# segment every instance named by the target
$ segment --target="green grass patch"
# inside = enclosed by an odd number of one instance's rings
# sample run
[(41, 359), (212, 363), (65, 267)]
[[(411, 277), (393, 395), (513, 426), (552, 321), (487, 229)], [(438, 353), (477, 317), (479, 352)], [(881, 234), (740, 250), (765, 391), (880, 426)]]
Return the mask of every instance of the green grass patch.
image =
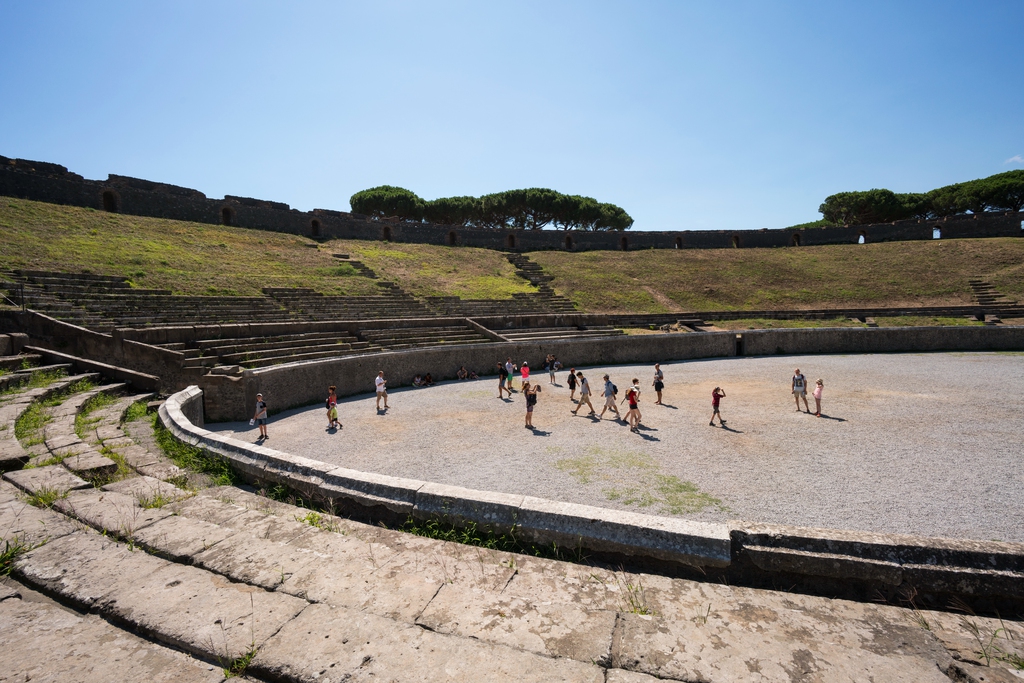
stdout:
[(87, 433), (90, 427), (99, 422), (99, 418), (89, 418), (90, 414), (96, 411), (110, 406), (117, 402), (118, 398), (108, 393), (103, 392), (94, 396), (84, 403), (75, 418), (75, 434), (81, 438), (87, 440)]
[(558, 459), (554, 464), (555, 468), (571, 476), (582, 484), (600, 483), (604, 485), (602, 490), (607, 499), (640, 508), (656, 507), (662, 513), (675, 515), (699, 512), (708, 508), (716, 508), (722, 511), (728, 511), (721, 500), (699, 489), (696, 484), (661, 472), (658, 464), (647, 454), (635, 451), (616, 451), (592, 446), (587, 453), (578, 457)]
[(42, 544), (34, 545), (26, 544), (21, 537), (16, 536), (4, 541), (4, 546), (0, 553), (0, 576), (9, 576), (16, 560), (22, 555), (37, 547)]
[(146, 401), (137, 401), (129, 406), (124, 417), (124, 422), (132, 422), (146, 417), (148, 412)]
[(972, 304), (971, 277), (982, 277), (1011, 299), (1024, 300), (1024, 240), (1011, 238), (895, 242), (766, 249), (677, 249), (579, 252), (540, 251), (527, 254), (553, 277), (552, 287), (588, 312), (623, 312), (636, 313), (803, 309), (817, 308), (958, 305)]
[(42, 429), (52, 418), (40, 403), (36, 402), (31, 404), (15, 422), (15, 437), (27, 448), (43, 442)]
[(27, 503), (41, 509), (50, 508), (59, 500), (65, 499), (68, 495), (69, 491), (48, 487), (41, 487), (37, 492), (26, 494), (25, 498)]
[(740, 319), (714, 321), (709, 321), (714, 327), (724, 330), (786, 329), (804, 329), (842, 327), (864, 327), (864, 324), (847, 318), (815, 319), (794, 319), (744, 318)]
[(887, 317), (875, 318), (875, 322), (881, 327), (938, 326), (977, 326), (984, 324), (980, 321), (972, 321), (964, 317), (942, 317), (920, 316), (902, 316), (900, 317)]
[(12, 386), (0, 391), (0, 397), (5, 397), (20, 392), (31, 389), (47, 387), (67, 374), (62, 370), (50, 370), (34, 373), (22, 384), (16, 386)]
[(162, 451), (179, 467), (196, 472), (208, 475), (212, 480), (214, 486), (221, 486), (234, 485), (237, 481), (237, 476), (227, 461), (202, 449), (180, 442), (160, 421), (158, 415), (154, 413), (152, 419), (154, 436)]
[(480, 547), (498, 551), (581, 563), (587, 559), (582, 547), (564, 547), (557, 544), (536, 544), (524, 541), (516, 536), (514, 531), (507, 533), (499, 533), (470, 521), (462, 525), (457, 525), (447, 517), (434, 517), (427, 520), (419, 520), (409, 517), (397, 530), (432, 539)]

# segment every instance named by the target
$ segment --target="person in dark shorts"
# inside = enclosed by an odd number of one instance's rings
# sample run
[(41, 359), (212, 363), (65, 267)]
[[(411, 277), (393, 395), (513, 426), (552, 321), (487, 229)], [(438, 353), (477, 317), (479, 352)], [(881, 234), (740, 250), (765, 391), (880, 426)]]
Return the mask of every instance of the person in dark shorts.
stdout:
[(526, 399), (526, 408), (525, 427), (529, 429), (533, 429), (532, 420), (533, 411), (537, 403), (537, 395), (541, 390), (540, 385), (531, 385), (528, 380), (524, 380), (522, 388), (522, 392)]
[(574, 368), (571, 368), (568, 375), (567, 380), (567, 384), (570, 389), (570, 401), (575, 403), (575, 395), (577, 384), (576, 372)]
[(585, 403), (590, 409), (589, 415), (596, 415), (596, 412), (590, 400), (590, 388), (588, 380), (584, 376), (582, 372), (579, 372), (575, 374), (579, 384), (581, 395), (576, 409), (571, 411), (575, 416), (579, 410)]
[(506, 387), (507, 375), (505, 365), (498, 361), (497, 366), (499, 383), (498, 388), (499, 392), (498, 397), (499, 399), (503, 398), (505, 392), (507, 392), (510, 399), (511, 395), (511, 390)]
[(259, 426), (259, 439), (263, 440), (268, 438), (267, 429), (267, 424), (268, 408), (266, 403), (263, 399), (263, 395), (259, 392), (256, 396), (256, 408), (253, 419)]
[(721, 417), (720, 410), (720, 400), (726, 396), (726, 393), (719, 387), (715, 387), (712, 393), (712, 402), (713, 414), (708, 426), (714, 426), (714, 417), (717, 415), (720, 421), (721, 426), (725, 427), (726, 421)]
[(633, 385), (628, 388), (625, 394), (624, 401), (628, 401), (629, 408), (626, 415), (626, 419), (630, 427), (631, 432), (638, 432), (639, 424), (639, 408), (638, 404), (639, 398), (639, 389), (635, 379)]
[(660, 364), (655, 363), (655, 368), (653, 386), (657, 396), (656, 405), (662, 405), (662, 392), (664, 388), (664, 373), (660, 368)]

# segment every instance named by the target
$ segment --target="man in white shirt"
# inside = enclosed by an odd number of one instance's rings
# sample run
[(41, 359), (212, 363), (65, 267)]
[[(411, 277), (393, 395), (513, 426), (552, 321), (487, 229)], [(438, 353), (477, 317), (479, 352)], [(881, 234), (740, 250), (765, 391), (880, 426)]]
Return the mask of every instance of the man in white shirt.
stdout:
[(376, 396), (376, 407), (379, 412), (381, 408), (380, 404), (383, 397), (384, 402), (384, 410), (388, 409), (386, 386), (386, 381), (384, 378), (384, 372), (381, 370), (375, 380)]

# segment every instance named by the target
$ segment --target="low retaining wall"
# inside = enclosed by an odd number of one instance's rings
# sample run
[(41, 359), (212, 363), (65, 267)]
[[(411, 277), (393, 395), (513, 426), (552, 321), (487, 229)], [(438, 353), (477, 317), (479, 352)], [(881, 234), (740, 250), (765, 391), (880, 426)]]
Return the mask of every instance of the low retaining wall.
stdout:
[(541, 544), (553, 543), (607, 556), (628, 558), (633, 565), (645, 566), (653, 563), (671, 573), (725, 580), (736, 584), (775, 587), (864, 600), (915, 598), (918, 606), (949, 607), (954, 598), (980, 612), (1019, 610), (1024, 606), (1024, 544), (925, 538), (887, 534), (742, 523), (718, 524), (632, 513), (510, 494), (474, 490), (347, 469), (216, 434), (192, 424), (188, 416), (201, 414), (202, 391), (194, 386), (171, 396), (159, 409), (160, 420), (180, 440), (223, 457), (251, 484), (282, 484), (313, 500), (358, 516), (379, 521), (444, 517), (459, 526), (472, 522), (502, 533), (514, 529), (518, 536)]
[(481, 375), (493, 374), (497, 363), (511, 357), (517, 365), (526, 359), (535, 370), (540, 370), (547, 353), (555, 354), (567, 368), (707, 358), (724, 358), (740, 355), (953, 351), (1024, 350), (1024, 327), (963, 326), (959, 327), (860, 328), (784, 329), (731, 332), (678, 333), (443, 346), (342, 357), (286, 364), (255, 370), (248, 370), (214, 401), (206, 400), (206, 418), (210, 421), (235, 421), (249, 418), (257, 393), (262, 393), (275, 412), (321, 401), (328, 385), (337, 385), (339, 397), (372, 391), (377, 372), (383, 369), (391, 387), (408, 385), (416, 374), (430, 372), (437, 380), (454, 379), (461, 364)]

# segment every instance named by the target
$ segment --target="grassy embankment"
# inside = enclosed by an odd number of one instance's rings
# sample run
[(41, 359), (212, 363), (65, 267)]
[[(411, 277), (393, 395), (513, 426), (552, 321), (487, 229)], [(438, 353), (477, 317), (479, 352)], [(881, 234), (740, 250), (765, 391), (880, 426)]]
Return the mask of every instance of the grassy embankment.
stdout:
[(552, 287), (590, 312), (641, 312), (658, 313), (721, 310), (767, 310), (829, 308), (852, 305), (870, 307), (952, 305), (965, 305), (972, 302), (968, 278), (977, 276), (987, 280), (1008, 297), (1024, 301), (1024, 239), (998, 238), (992, 239), (926, 241), (768, 249), (604, 251), (574, 254), (563, 252), (536, 252), (529, 255), (555, 277)]
[(47, 270), (125, 276), (137, 287), (169, 289), (178, 294), (203, 295), (259, 295), (263, 286), (311, 287), (325, 294), (367, 295), (380, 293), (375, 281), (361, 276), (350, 266), (332, 258), (331, 253), (347, 253), (374, 269), (382, 279), (394, 280), (416, 296), (455, 295), (465, 298), (506, 298), (515, 292), (533, 291), (498, 251), (338, 240), (320, 245), (306, 238), (281, 233), (107, 213), (99, 211), (0, 197), (0, 268)]
[[(318, 244), (303, 237), (263, 231), (115, 214), (0, 197), (0, 268), (24, 268), (127, 276), (138, 287), (166, 288), (181, 294), (258, 294), (263, 286), (307, 286), (327, 294), (369, 294), (379, 292), (372, 279), (356, 276), (354, 269), (332, 258), (330, 253), (347, 253), (416, 296), (451, 295), (467, 298), (506, 298), (515, 293), (533, 291), (499, 252), (483, 249), (340, 240)], [(1024, 301), (1024, 239), (998, 238), (769, 249), (669, 250), (583, 252), (536, 252), (528, 254), (555, 278), (552, 286), (587, 312), (674, 312), (718, 310), (827, 308), (842, 306), (958, 305), (972, 302), (968, 277), (981, 276), (1009, 297)]]

